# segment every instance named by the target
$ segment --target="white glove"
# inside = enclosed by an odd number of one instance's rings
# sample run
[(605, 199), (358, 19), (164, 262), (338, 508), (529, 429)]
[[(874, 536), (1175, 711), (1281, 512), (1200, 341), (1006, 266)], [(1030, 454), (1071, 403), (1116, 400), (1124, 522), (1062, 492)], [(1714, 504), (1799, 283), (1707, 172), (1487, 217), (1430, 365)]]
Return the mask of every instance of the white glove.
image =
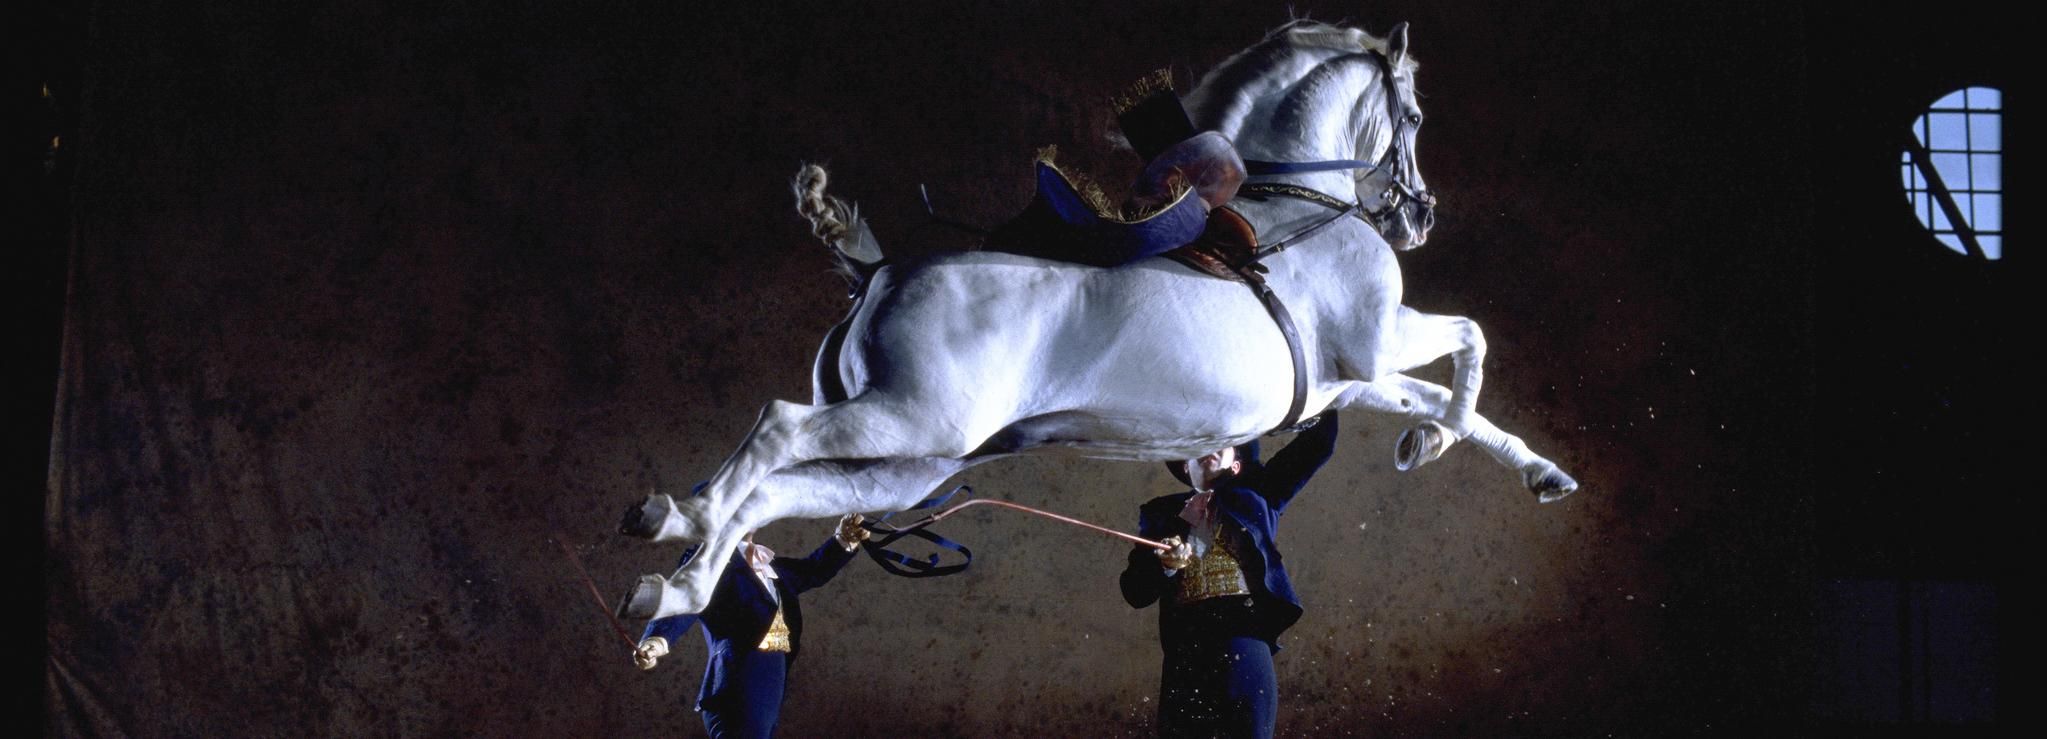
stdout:
[(1159, 542), (1170, 545), (1170, 549), (1159, 549), (1155, 551), (1163, 567), (1171, 573), (1185, 568), (1193, 563), (1193, 550), (1190, 542), (1183, 541), (1178, 537), (1169, 537)]
[(855, 513), (842, 517), (834, 533), (834, 537), (843, 548), (849, 552), (855, 551), (860, 543), (870, 538), (871, 532), (860, 525), (865, 520), (861, 514)]
[(662, 637), (656, 636), (643, 640), (634, 651), (634, 662), (641, 670), (651, 670), (655, 668), (659, 658), (669, 653), (669, 645), (666, 639)]

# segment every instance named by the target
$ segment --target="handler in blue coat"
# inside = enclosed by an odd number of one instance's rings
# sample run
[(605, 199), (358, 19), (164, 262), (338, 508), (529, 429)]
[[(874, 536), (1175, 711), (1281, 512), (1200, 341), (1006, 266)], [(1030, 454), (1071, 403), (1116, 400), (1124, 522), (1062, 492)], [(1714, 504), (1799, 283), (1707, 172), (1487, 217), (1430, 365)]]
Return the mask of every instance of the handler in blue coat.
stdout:
[(1173, 545), (1171, 549), (1135, 548), (1119, 581), (1125, 598), (1135, 609), (1160, 604), (1160, 638), (1164, 656), (1158, 723), (1161, 737), (1271, 737), (1275, 726), (1278, 693), (1272, 660), (1279, 636), (1303, 614), (1275, 541), (1279, 515), (1331, 455), (1338, 430), (1337, 415), (1327, 411), (1268, 462), (1260, 465), (1256, 441), (1181, 463), (1168, 463), (1168, 468), (1194, 490), (1153, 499), (1140, 507), (1139, 535)]
[(649, 670), (694, 623), (702, 622), (708, 659), (696, 706), (711, 737), (771, 737), (784, 696), (786, 673), (800, 649), (803, 623), (798, 594), (827, 583), (852, 559), (860, 541), (868, 537), (858, 514), (842, 517), (833, 536), (805, 558), (781, 557), (748, 539), (738, 545), (704, 612), (651, 620), (634, 655), (639, 668)]

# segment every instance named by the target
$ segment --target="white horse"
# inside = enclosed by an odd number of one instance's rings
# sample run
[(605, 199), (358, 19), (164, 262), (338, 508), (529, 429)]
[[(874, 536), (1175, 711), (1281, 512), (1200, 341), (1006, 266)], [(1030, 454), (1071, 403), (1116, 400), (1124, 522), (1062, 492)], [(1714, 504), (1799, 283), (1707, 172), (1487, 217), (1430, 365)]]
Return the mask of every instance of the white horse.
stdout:
[[(818, 359), (813, 404), (770, 401), (745, 441), (709, 480), (701, 495), (679, 502), (658, 494), (628, 513), (621, 530), (655, 540), (703, 543), (704, 551), (669, 577), (646, 574), (619, 607), (625, 617), (657, 617), (703, 610), (738, 538), (777, 519), (905, 509), (968, 466), (1011, 454), (1055, 453), (1134, 461), (1183, 460), (1269, 433), (1291, 414), (1294, 368), (1288, 344), (1252, 290), (1157, 257), (1105, 269), (996, 252), (967, 252), (887, 264), (873, 270), (838, 343), (828, 340)], [(1396, 444), (1396, 464), (1404, 470), (1434, 459), (1456, 440), (1469, 440), (1509, 467), (1545, 502), (1575, 491), (1577, 482), (1475, 412), (1485, 345), (1477, 324), (1463, 317), (1427, 315), (1401, 305), (1402, 281), (1394, 251), (1425, 242), (1432, 206), (1413, 157), (1419, 122), (1404, 23), (1383, 40), (1356, 29), (1296, 20), (1217, 66), (1186, 99), (1198, 128), (1222, 132), (1248, 160), (1377, 162), (1379, 166), (1252, 178), (1314, 193), (1233, 203), (1268, 242), (1303, 232), (1311, 235), (1265, 261), (1269, 284), (1294, 315), (1305, 363), (1305, 416), (1336, 408), (1360, 408), (1410, 417), (1416, 423)], [(831, 199), (845, 221), (829, 240), (842, 259), (868, 270), (882, 255), (849, 205)], [(1449, 354), (1455, 361), (1450, 389), (1399, 374)], [(1373, 214), (1372, 220), (1335, 215), (1350, 202)]]

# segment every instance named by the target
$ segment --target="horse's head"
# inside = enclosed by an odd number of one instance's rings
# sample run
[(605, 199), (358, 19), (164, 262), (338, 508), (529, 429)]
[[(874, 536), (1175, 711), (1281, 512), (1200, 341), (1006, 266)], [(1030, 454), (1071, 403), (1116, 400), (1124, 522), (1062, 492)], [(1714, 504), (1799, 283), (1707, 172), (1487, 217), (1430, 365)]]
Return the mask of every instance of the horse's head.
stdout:
[(1407, 25), (1401, 22), (1390, 31), (1382, 57), (1384, 105), (1372, 106), (1361, 97), (1359, 114), (1363, 121), (1358, 133), (1356, 149), (1359, 153), (1378, 151), (1373, 169), (1355, 171), (1357, 199), (1388, 243), (1404, 251), (1424, 244), (1434, 223), (1434, 196), (1427, 189), (1417, 161), (1416, 141), (1423, 117), (1414, 85), (1415, 66), (1407, 55)]
[(1408, 53), (1407, 24), (1397, 24), (1383, 40), (1360, 30), (1301, 20), (1282, 26), (1258, 44), (1225, 60), (1207, 75), (1186, 100), (1198, 126), (1228, 135), (1248, 162), (1334, 165), (1348, 160), (1353, 166), (1294, 170), (1268, 177), (1358, 203), (1390, 245), (1403, 250), (1423, 245), (1433, 224), (1434, 196), (1428, 192), (1416, 159), (1416, 138), (1423, 117), (1414, 88), (1415, 63)]

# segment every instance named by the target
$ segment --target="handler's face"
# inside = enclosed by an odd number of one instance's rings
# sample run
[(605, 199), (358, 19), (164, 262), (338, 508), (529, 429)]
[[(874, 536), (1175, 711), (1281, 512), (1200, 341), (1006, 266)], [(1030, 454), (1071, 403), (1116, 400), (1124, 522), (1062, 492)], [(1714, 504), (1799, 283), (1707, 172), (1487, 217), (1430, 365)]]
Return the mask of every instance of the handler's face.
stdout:
[(1227, 447), (1216, 452), (1197, 458), (1190, 463), (1191, 478), (1197, 483), (1196, 487), (1206, 488), (1209, 482), (1221, 475), (1239, 472), (1241, 468), (1234, 447)]

